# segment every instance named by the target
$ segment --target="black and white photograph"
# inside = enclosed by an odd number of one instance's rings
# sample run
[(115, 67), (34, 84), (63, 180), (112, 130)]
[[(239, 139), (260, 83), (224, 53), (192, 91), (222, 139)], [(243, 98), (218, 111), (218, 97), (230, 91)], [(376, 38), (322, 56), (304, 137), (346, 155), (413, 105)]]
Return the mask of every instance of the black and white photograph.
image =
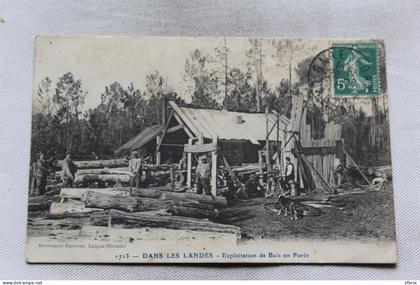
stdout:
[(357, 263), (396, 264), (396, 245), (385, 52), (384, 42), (380, 39), (191, 37), (38, 36), (35, 41), (31, 139), (28, 180), (27, 261), (31, 263)]

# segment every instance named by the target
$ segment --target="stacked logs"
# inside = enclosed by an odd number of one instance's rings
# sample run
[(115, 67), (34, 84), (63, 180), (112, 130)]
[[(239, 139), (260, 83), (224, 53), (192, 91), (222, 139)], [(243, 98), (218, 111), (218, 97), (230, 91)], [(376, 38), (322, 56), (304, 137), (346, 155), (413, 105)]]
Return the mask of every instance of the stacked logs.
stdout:
[(232, 234), (239, 236), (240, 232), (239, 227), (213, 222), (218, 220), (219, 211), (226, 207), (227, 203), (225, 198), (215, 197), (191, 193), (170, 192), (168, 187), (160, 187), (141, 189), (130, 187), (119, 187), (117, 188), (64, 188), (60, 190), (60, 202), (52, 202), (47, 217), (49, 219), (84, 218), (89, 217), (89, 225), (110, 227), (116, 225), (120, 228), (140, 228), (145, 227), (162, 228)]
[[(107, 183), (111, 185), (116, 183), (125, 184), (129, 184), (132, 174), (128, 168), (128, 160), (124, 159), (112, 159), (108, 160), (78, 161), (73, 161), (77, 168), (77, 171), (75, 175), (75, 185), (89, 185), (93, 183)], [(176, 164), (170, 165), (153, 165), (145, 164), (143, 167), (147, 174), (144, 178), (148, 180), (146, 184), (155, 185), (164, 185), (170, 182), (170, 170), (178, 168)], [(62, 162), (58, 161), (55, 167), (58, 170), (55, 175), (56, 180), (59, 180), (61, 175), (61, 166)]]

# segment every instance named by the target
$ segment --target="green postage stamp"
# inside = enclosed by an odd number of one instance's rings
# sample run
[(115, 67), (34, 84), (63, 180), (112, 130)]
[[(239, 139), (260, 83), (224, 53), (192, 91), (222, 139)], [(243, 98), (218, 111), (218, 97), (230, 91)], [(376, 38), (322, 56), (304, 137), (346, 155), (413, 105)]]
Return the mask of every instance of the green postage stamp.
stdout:
[(337, 97), (351, 96), (352, 97), (377, 97), (380, 93), (380, 83), (378, 69), (378, 59), (377, 44), (355, 43), (334, 43), (332, 46), (333, 82), (333, 95)]

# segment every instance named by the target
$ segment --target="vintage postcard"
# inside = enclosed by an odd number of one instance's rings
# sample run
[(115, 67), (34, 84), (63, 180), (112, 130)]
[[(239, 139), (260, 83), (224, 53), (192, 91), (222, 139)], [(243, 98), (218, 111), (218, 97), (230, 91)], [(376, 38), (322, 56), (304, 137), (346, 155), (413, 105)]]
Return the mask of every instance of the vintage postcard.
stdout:
[(35, 59), (31, 151), (28, 195), (27, 261), (33, 263), (363, 263), (396, 264), (396, 245), (384, 42), (376, 39), (195, 38), (175, 37), (56, 37), (40, 36), (35, 39)]

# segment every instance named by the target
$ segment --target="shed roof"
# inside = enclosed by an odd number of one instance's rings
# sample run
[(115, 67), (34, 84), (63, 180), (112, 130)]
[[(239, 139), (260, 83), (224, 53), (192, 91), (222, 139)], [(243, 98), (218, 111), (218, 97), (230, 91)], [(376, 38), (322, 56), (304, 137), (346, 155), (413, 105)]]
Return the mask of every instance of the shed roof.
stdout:
[[(169, 102), (175, 112), (189, 129), (198, 137), (201, 132), (204, 138), (213, 138), (217, 136), (219, 139), (226, 140), (248, 140), (258, 145), (258, 141), (266, 140), (266, 115), (263, 113), (256, 113), (234, 112), (225, 110), (201, 109), (182, 107), (177, 106), (174, 102)], [(269, 113), (268, 116), (268, 126), (271, 130), (277, 119), (277, 114)], [(286, 116), (281, 116), (280, 121), (280, 130), (286, 130), (289, 120)], [(270, 135), (269, 140), (276, 140), (276, 133), (274, 130)]]
[(159, 135), (163, 131), (164, 127), (165, 126), (160, 124), (158, 125), (154, 125), (150, 127), (148, 127), (144, 129), (136, 136), (131, 139), (122, 146), (116, 150), (115, 149), (115, 154), (119, 154), (125, 151), (129, 151), (141, 148), (143, 146)]

